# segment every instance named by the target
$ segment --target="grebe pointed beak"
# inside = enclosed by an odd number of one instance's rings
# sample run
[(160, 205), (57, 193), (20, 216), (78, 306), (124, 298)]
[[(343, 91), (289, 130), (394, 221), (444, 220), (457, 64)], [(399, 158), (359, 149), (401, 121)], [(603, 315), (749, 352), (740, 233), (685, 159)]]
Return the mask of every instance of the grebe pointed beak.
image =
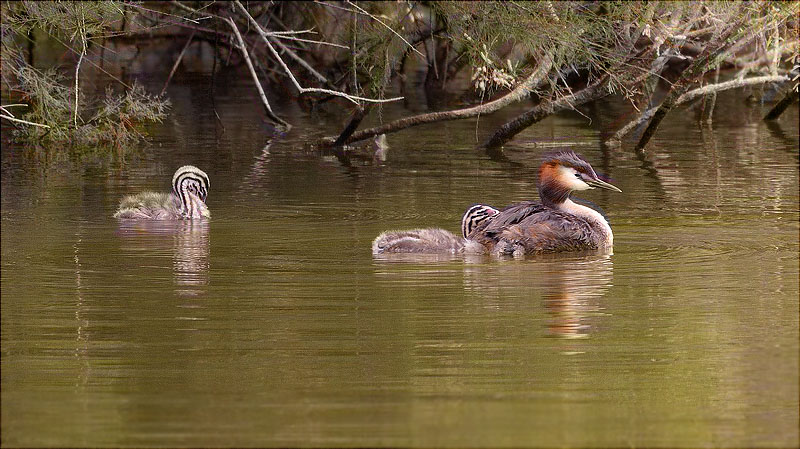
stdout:
[(622, 190), (611, 184), (606, 182), (599, 179), (587, 179), (583, 181), (590, 186), (594, 188), (600, 188), (608, 190), (616, 191), (621, 193)]

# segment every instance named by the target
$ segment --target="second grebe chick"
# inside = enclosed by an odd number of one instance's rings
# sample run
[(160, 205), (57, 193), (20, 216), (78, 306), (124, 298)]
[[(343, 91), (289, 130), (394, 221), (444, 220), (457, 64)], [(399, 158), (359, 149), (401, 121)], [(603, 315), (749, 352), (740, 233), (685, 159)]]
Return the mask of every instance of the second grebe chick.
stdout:
[(476, 228), (487, 220), (492, 218), (500, 212), (499, 210), (487, 205), (479, 204), (474, 204), (466, 210), (462, 218), (461, 229), (463, 238), (467, 239), (472, 232)]
[(621, 192), (618, 188), (600, 179), (590, 165), (573, 151), (565, 151), (546, 157), (539, 170), (539, 193), (541, 202), (523, 202), (508, 207), (473, 230), (470, 239), (484, 247), (490, 253), (500, 255), (518, 255), (551, 252), (611, 248), (613, 244), (613, 234), (610, 226), (602, 214), (591, 208), (571, 201), (571, 192), (599, 188)]
[(392, 253), (448, 253), (455, 254), (463, 251), (466, 241), (466, 237), (478, 226), (498, 213), (498, 210), (486, 205), (476, 204), (469, 207), (463, 215), (461, 224), (462, 238), (458, 237), (449, 231), (439, 228), (416, 229), (404, 231), (388, 231), (381, 234), (374, 240), (372, 246), (373, 254)]
[(177, 219), (210, 218), (210, 212), (205, 203), (210, 185), (209, 179), (205, 172), (191, 165), (179, 167), (173, 176), (171, 193), (146, 192), (134, 195), (130, 195), (123, 198), (117, 211), (114, 215), (115, 218), (164, 220)]

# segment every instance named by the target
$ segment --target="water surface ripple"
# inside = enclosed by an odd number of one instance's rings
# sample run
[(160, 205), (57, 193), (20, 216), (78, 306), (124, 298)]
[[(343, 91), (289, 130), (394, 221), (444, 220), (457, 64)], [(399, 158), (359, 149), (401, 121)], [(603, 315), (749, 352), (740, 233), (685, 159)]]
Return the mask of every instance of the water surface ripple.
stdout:
[[(192, 80), (174, 79), (175, 110), (142, 151), (121, 161), (42, 160), (4, 140), (2, 154), (2, 445), (6, 446), (292, 446), (605, 447), (798, 446), (798, 143), (797, 107), (770, 127), (739, 110), (747, 107), (736, 94), (720, 96), (713, 127), (698, 128), (691, 114), (675, 110), (663, 124), (647, 155), (599, 145), (625, 104), (599, 103), (590, 123), (577, 113), (551, 117), (521, 134), (506, 154), (520, 165), (495, 163), (474, 150), (476, 131), (481, 137), (517, 112), (424, 127), (391, 135), (387, 164), (348, 168), (309, 147), (307, 142), (340, 128), (341, 117), (285, 112), (296, 127), (287, 140), (270, 139), (255, 108), (248, 108), (251, 85), (232, 82), (215, 102), (225, 130), (209, 115), (210, 100), (190, 89)], [(589, 191), (582, 196), (603, 208), (615, 231), (614, 254), (565, 254), (522, 260), (448, 256), (371, 257), (370, 242), (382, 230), (436, 225), (457, 232), (463, 209), (476, 201), (499, 207), (536, 196), (536, 165), (542, 153), (568, 141), (625, 193)], [(148, 189), (166, 191), (176, 166), (194, 164), (209, 173), (211, 221), (168, 223), (121, 222), (110, 218), (121, 196)], [(403, 112), (386, 107), (385, 121)]]

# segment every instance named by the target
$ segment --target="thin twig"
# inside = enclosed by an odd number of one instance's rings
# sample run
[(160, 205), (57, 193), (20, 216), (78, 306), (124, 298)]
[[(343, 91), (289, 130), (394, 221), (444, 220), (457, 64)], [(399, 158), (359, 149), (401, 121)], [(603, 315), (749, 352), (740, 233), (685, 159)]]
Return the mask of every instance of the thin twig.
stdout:
[[(293, 59), (310, 73), (321, 82), (327, 84), (328, 82), (327, 78), (316, 70), (309, 64), (299, 56), (292, 50), (276, 39), (271, 37), (270, 36), (270, 40), (276, 44), (280, 49), (286, 53)], [(261, 30), (260, 26), (258, 29)]]
[[(124, 3), (125, 7), (126, 6), (132, 7), (144, 10), (150, 12), (158, 13), (159, 14), (178, 18), (189, 21), (196, 24), (199, 24), (199, 20), (192, 19), (185, 17), (167, 13), (162, 11), (155, 10), (149, 9), (139, 5), (132, 3)], [(174, 2), (181, 6), (178, 2)], [(200, 20), (208, 18), (208, 17), (204, 18)], [(197, 11), (192, 10), (193, 12)]]
[(286, 31), (271, 31), (270, 33), (273, 35), (277, 36), (284, 35), (301, 34), (305, 33), (318, 34), (317, 32), (313, 31), (313, 28), (309, 28), (311, 29), (292, 31), (294, 30)]
[(170, 82), (184, 55), (190, 45), (192, 41), (196, 31), (193, 31), (183, 48), (175, 62), (163, 87), (159, 95), (163, 95), (166, 91), (167, 87)]
[[(87, 59), (86, 61), (93, 66), (128, 89), (132, 89), (132, 87), (107, 71), (90, 60), (92, 59)], [(48, 37), (54, 39), (69, 50), (78, 55), (81, 55), (77, 51), (62, 41), (55, 35), (48, 35)]]
[(86, 53), (86, 36), (81, 36), (82, 43), (83, 47), (78, 60), (75, 71), (75, 105), (73, 115), (73, 119), (74, 125), (77, 129), (77, 122), (79, 94), (79, 72), (81, 64)]
[(367, 14), (359, 11), (355, 11), (351, 9), (346, 8), (325, 2), (314, 0), (314, 3), (319, 5), (328, 7), (345, 11), (349, 12), (353, 12), (367, 16), (370, 16)]
[(246, 47), (239, 31), (235, 23), (231, 18), (227, 18), (228, 23), (233, 30), (239, 43), (239, 47), (249, 69), (254, 82), (261, 98), (262, 102), (269, 117), (274, 121), (288, 128), (292, 128), (289, 124), (276, 115), (272, 110), (255, 71)]
[[(259, 26), (251, 16), (250, 18), (256, 26), (257, 30), (267, 35), (272, 42), (276, 44), (279, 48), (287, 54), (316, 78), (321, 82), (328, 84), (327, 79), (293, 51), (275, 38), (281, 37), (285, 39), (285, 34), (291, 32), (264, 32), (262, 28)], [(174, 0), (171, 2), (185, 10), (195, 12), (194, 10)], [(227, 21), (229, 19), (210, 13), (211, 16), (223, 21)], [(304, 32), (311, 32), (311, 30), (304, 30), (297, 33)], [(339, 44), (330, 44), (335, 46)]]
[(239, 0), (233, 2), (239, 7), (262, 38), (267, 47), (287, 74), (294, 85), (300, 93), (315, 92), (328, 94), (342, 97), (356, 104), (360, 101), (380, 103), (395, 101), (403, 99), (403, 97), (399, 97), (388, 99), (372, 99), (350, 95), (345, 93), (328, 89), (318, 88), (303, 88), (299, 83), (283, 60), (273, 46), (267, 34), (249, 13)]
[(353, 4), (350, 0), (346, 0), (347, 4), (349, 4), (379, 23), (385, 27), (399, 38), (410, 47), (424, 59), (425, 55), (415, 48), (404, 38), (381, 20), (364, 10), (354, 3)]
[(49, 125), (41, 124), (19, 119), (1, 114), (0, 113), (0, 117), (11, 121), (40, 127), (47, 128), (51, 128)]
[(303, 42), (315, 44), (324, 45), (345, 49), (349, 49), (349, 47), (343, 45), (322, 41), (314, 40), (299, 38), (282, 34), (277, 34), (274, 31), (269, 33), (273, 35), (271, 37), (288, 40), (299, 42)]
[[(713, 112), (715, 107), (717, 95), (717, 91), (712, 91), (710, 95), (704, 97), (704, 103), (702, 112), (701, 116), (701, 120), (707, 123), (712, 123)], [(715, 72), (714, 79), (714, 84), (719, 84), (720, 66), (721, 65), (717, 65)]]

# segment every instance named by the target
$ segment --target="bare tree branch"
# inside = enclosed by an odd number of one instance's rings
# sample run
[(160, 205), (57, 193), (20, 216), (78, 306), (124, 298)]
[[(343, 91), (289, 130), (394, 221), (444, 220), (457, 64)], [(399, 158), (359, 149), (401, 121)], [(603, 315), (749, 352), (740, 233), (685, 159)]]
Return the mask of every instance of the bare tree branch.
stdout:
[(502, 126), (478, 148), (491, 152), (510, 140), (517, 134), (531, 125), (556, 112), (573, 109), (577, 106), (603, 97), (609, 94), (607, 87), (609, 76), (605, 75), (591, 84), (573, 94), (561, 97), (555, 100), (547, 100)]
[(272, 110), (255, 71), (246, 47), (239, 31), (234, 21), (230, 17), (226, 20), (233, 30), (239, 43), (239, 47), (248, 67), (254, 82), (258, 91), (267, 114), (273, 121), (287, 128), (292, 128), (289, 124), (276, 115)]
[(50, 129), (50, 126), (43, 124), (36, 123), (12, 117), (2, 114), (0, 114), (0, 118), (3, 118), (13, 122), (16, 122), (34, 126), (46, 128)]
[(746, 33), (739, 28), (745, 23), (747, 16), (746, 12), (739, 14), (738, 18), (724, 30), (717, 37), (707, 44), (702, 53), (683, 72), (680, 77), (675, 83), (666, 98), (657, 109), (635, 148), (636, 151), (641, 151), (652, 137), (663, 119), (676, 104), (678, 98), (688, 90), (691, 83), (695, 81), (708, 67), (740, 40), (734, 37), (740, 37)]
[[(343, 143), (350, 143), (378, 135), (397, 131), (410, 127), (433, 122), (462, 119), (495, 112), (503, 107), (527, 97), (535, 87), (541, 83), (552, 67), (553, 61), (549, 56), (545, 56), (534, 72), (513, 90), (504, 96), (485, 104), (463, 109), (428, 113), (404, 118), (376, 127), (356, 132)], [(324, 137), (320, 142), (322, 146), (333, 145), (337, 137)]]
[(175, 62), (161, 91), (159, 95), (163, 95), (165, 92), (172, 78), (184, 55), (191, 43), (194, 37), (196, 30), (192, 32), (192, 33), (184, 46)]
[(709, 94), (713, 92), (718, 92), (746, 86), (770, 83), (786, 82), (790, 80), (787, 76), (779, 75), (768, 75), (766, 76), (755, 77), (741, 80), (737, 79), (716, 84), (712, 84), (686, 92), (678, 98), (676, 105), (678, 105), (689, 102), (701, 96)]
[(267, 47), (286, 73), (288, 74), (290, 79), (300, 93), (308, 93), (312, 92), (323, 93), (342, 97), (356, 104), (360, 101), (379, 103), (391, 102), (403, 99), (403, 97), (398, 97), (387, 99), (372, 99), (346, 94), (335, 90), (319, 88), (305, 88), (301, 86), (290, 70), (271, 43), (268, 35), (249, 13), (239, 0), (233, 1), (245, 15), (262, 38)]
[[(768, 83), (789, 81), (789, 78), (785, 76), (764, 76), (760, 77), (755, 77), (742, 80), (733, 80), (726, 82), (716, 84), (712, 84), (687, 92), (678, 98), (676, 105), (684, 104), (689, 102), (700, 96), (746, 86)], [(612, 144), (622, 140), (632, 130), (652, 118), (659, 107), (657, 106), (643, 112), (633, 120), (618, 130), (614, 135), (607, 139), (606, 143)]]

